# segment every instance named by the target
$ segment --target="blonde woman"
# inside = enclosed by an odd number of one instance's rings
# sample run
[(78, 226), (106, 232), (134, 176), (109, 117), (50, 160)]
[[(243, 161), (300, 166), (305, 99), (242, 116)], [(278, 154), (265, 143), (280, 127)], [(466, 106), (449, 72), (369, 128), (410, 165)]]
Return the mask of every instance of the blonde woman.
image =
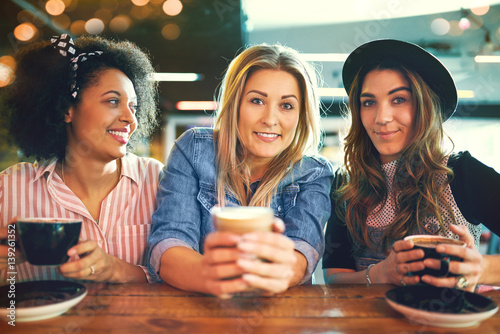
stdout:
[(348, 93), (351, 124), (345, 143), (345, 164), (336, 175), (332, 196), (332, 214), (326, 230), (326, 249), (323, 259), (326, 283), (388, 283), (405, 286), (420, 283), (420, 277), (410, 274), (428, 267), (438, 269), (440, 261), (429, 259), (421, 261), (424, 255), (423, 250), (412, 250), (413, 242), (400, 240), (410, 234), (437, 234), (463, 240), (468, 244), (467, 248), (456, 246), (438, 246), (436, 251), (460, 257), (463, 261), (450, 261), (449, 270), (458, 276), (443, 278), (424, 275), (422, 281), (432, 285), (473, 290), (478, 283), (500, 284), (499, 256), (483, 256), (477, 251), (482, 223), (498, 234), (500, 230), (499, 218), (500, 174), (475, 159), (467, 151), (448, 155), (443, 148), (443, 123), (454, 113), (457, 103), (457, 91), (452, 77), (444, 65), (435, 57), (415, 44), (396, 40), (377, 40), (362, 45), (350, 54), (343, 68), (343, 82)]
[[(214, 129), (198, 128), (189, 130), (176, 141), (159, 187), (158, 200), (159, 207), (153, 216), (153, 230), (149, 240), (151, 252), (150, 274), (181, 289), (223, 296), (243, 291), (250, 287), (260, 288), (271, 293), (279, 293), (294, 285), (308, 282), (324, 249), (323, 227), (330, 213), (329, 192), (333, 176), (331, 165), (324, 159), (316, 155), (320, 139), (319, 120), (319, 102), (316, 93), (316, 78), (313, 70), (302, 60), (297, 52), (287, 47), (261, 45), (248, 48), (232, 61), (223, 80)], [(231, 233), (214, 232), (209, 211), (215, 206), (265, 206), (273, 208), (276, 218), (275, 233), (271, 232), (239, 236)], [(257, 257), (268, 261), (253, 260)]]

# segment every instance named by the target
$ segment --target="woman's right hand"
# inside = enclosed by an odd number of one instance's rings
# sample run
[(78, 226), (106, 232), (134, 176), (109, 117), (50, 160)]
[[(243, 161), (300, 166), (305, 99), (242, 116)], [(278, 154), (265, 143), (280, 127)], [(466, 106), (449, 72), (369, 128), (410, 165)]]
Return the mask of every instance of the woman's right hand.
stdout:
[(414, 243), (410, 240), (400, 240), (395, 242), (387, 258), (375, 266), (370, 271), (370, 276), (375, 275), (377, 276), (375, 282), (386, 283), (403, 286), (408, 285), (414, 285), (420, 282), (420, 277), (416, 276), (408, 276), (408, 273), (423, 270), (425, 267), (423, 261), (417, 261), (424, 258), (424, 252), (420, 249), (413, 249)]
[(204, 251), (201, 262), (202, 267), (200, 280), (204, 282), (207, 293), (215, 295), (221, 298), (230, 298), (231, 294), (241, 292), (247, 289), (250, 285), (241, 278), (243, 271), (235, 262), (240, 258), (241, 253), (236, 246), (241, 238), (239, 235), (227, 232), (213, 232), (208, 235), (204, 244)]
[(15, 224), (17, 220), (17, 217), (14, 217), (9, 223), (6, 227), (0, 227), (0, 270), (3, 270), (7, 268), (9, 264), (9, 259), (15, 256), (15, 261), (10, 263), (16, 265), (21, 263), (25, 261), (24, 257), (20, 248), (15, 247), (15, 243), (20, 241), (16, 239), (18, 238), (15, 228)]

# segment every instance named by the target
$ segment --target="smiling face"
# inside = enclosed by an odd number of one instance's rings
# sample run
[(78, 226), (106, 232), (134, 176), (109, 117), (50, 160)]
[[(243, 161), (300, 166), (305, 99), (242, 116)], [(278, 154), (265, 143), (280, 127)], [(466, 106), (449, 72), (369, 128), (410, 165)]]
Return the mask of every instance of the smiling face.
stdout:
[(70, 124), (68, 128), (68, 149), (75, 152), (107, 162), (124, 156), (126, 152), (126, 146), (131, 134), (136, 130), (137, 120), (135, 115), (137, 104), (137, 99), (132, 82), (124, 73), (116, 69), (106, 69), (100, 73), (96, 83), (83, 91), (80, 103), (70, 108), (69, 113), (66, 117), (66, 122)]
[(248, 160), (251, 166), (266, 166), (275, 157), (285, 150), (291, 143), (294, 137), (299, 119), (301, 103), (301, 96), (299, 86), (295, 77), (289, 73), (279, 70), (270, 70), (266, 69), (254, 72), (247, 80), (241, 98), (239, 108), (238, 128), (241, 142), (247, 149), (249, 153)]
[(409, 82), (400, 72), (393, 70), (376, 70), (370, 72), (366, 75), (362, 85), (360, 97), (360, 115), (362, 123), (372, 142), (380, 155), (380, 159), (382, 164), (392, 161), (398, 158), (414, 137), (414, 122), (415, 114), (411, 89)]

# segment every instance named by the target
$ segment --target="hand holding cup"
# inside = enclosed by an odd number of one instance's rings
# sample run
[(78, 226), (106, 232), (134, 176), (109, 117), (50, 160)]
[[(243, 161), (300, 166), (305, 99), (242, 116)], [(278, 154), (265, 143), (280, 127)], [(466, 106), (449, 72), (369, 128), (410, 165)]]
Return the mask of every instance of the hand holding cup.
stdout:
[(435, 259), (440, 261), (440, 268), (430, 268), (428, 267), (420, 271), (409, 273), (414, 276), (421, 276), (428, 275), (440, 278), (454, 276), (454, 274), (450, 273), (449, 266), (450, 261), (462, 262), (462, 258), (444, 253), (437, 252), (435, 248), (439, 245), (451, 245), (463, 247), (466, 247), (465, 242), (441, 236), (427, 235), (415, 235), (406, 237), (403, 239), (412, 241), (414, 245), (414, 249), (421, 249), (424, 253), (424, 257), (418, 261), (423, 261), (426, 259)]
[(243, 274), (232, 279), (243, 279), (251, 288), (246, 290), (256, 292), (263, 291), (274, 293), (282, 292), (288, 288), (293, 272), (293, 266), (297, 260), (294, 251), (294, 242), (282, 234), (284, 227), (283, 222), (274, 217), (273, 209), (262, 207), (230, 207), (226, 208), (216, 208), (212, 210), (213, 223), (218, 233), (228, 233), (239, 236), (239, 240), (236, 245), (239, 255), (236, 263)]
[(22, 218), (17, 219), (16, 228), (18, 230), (21, 246), (24, 256), (29, 263), (33, 265), (61, 265), (70, 259), (67, 253), (69, 249), (77, 244), (79, 239), (82, 221), (77, 219), (51, 218)]

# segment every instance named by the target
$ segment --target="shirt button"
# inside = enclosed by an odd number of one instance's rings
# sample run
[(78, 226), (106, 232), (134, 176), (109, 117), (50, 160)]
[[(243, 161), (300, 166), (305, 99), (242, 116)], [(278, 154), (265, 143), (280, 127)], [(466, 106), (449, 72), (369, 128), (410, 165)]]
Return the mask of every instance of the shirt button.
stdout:
[(112, 207), (111, 206), (111, 204), (109, 203), (105, 206), (108, 208)]
[(277, 212), (281, 212), (282, 208), (281, 210), (281, 206), (278, 206), (277, 210), (279, 211)]

